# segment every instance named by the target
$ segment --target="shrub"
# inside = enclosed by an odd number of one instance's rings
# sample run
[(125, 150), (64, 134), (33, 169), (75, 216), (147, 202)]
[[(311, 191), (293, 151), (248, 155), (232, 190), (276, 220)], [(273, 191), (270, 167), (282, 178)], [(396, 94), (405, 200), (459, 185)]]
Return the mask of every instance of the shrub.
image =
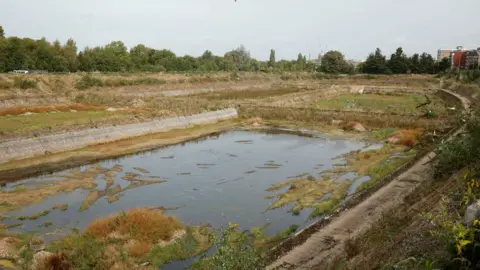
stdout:
[(33, 80), (24, 79), (23, 77), (15, 77), (14, 80), (14, 87), (16, 88), (23, 89), (27, 89), (36, 88), (37, 84), (37, 81)]
[(89, 74), (86, 74), (88, 75), (84, 75), (78, 82), (77, 80), (75, 87), (80, 90), (84, 90), (95, 86), (100, 87), (104, 85), (102, 81), (102, 80), (99, 79), (94, 77)]
[(437, 148), (437, 161), (435, 167), (435, 172), (436, 176), (441, 176), (450, 174), (466, 166), (471, 166), (476, 169), (480, 169), (478, 162), (477, 162), (480, 157), (480, 120), (478, 115), (469, 120), (466, 126), (465, 133), (461, 136), (457, 136), (450, 141), (439, 145)]
[[(106, 264), (106, 256), (105, 254), (106, 244), (98, 241), (92, 237), (87, 235), (82, 235), (75, 233), (50, 245), (47, 250), (59, 254), (63, 254), (61, 260), (64, 265), (72, 266), (70, 269), (107, 269), (111, 268)], [(58, 269), (56, 268), (45, 268), (48, 269)]]
[(96, 238), (104, 238), (114, 232), (123, 235), (128, 235), (133, 239), (140, 241), (157, 242), (160, 240), (169, 241), (175, 232), (183, 228), (183, 226), (176, 218), (168, 216), (164, 216), (162, 212), (146, 209), (134, 209), (117, 215), (94, 221), (87, 229), (87, 234), (94, 236)]
[(9, 89), (13, 87), (12, 83), (11, 83), (7, 81), (0, 80), (0, 89)]

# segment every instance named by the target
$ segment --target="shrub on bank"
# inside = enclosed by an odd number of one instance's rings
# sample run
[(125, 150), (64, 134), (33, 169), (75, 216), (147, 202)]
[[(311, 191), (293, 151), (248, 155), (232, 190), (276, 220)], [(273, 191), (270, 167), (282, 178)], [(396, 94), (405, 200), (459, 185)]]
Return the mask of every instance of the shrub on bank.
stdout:
[(37, 84), (37, 81), (33, 80), (24, 79), (23, 77), (15, 77), (13, 86), (16, 88), (23, 89), (27, 89), (36, 88)]
[(76, 82), (75, 87), (80, 90), (84, 90), (88, 89), (92, 87), (99, 87), (103, 86), (103, 84), (102, 80), (94, 77), (89, 74), (85, 75), (80, 79), (80, 80)]

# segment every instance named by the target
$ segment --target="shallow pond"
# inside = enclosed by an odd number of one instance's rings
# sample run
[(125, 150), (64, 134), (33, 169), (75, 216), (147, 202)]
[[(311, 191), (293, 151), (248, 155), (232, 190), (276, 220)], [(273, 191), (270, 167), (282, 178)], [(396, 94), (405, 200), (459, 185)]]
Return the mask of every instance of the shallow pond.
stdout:
[[(59, 181), (58, 176), (84, 172), (93, 168), (116, 168), (108, 173), (95, 175), (96, 190), (104, 191), (110, 177), (110, 187), (120, 186), (117, 200), (109, 203), (105, 194), (97, 194), (99, 198), (81, 212), (82, 203), (92, 190), (78, 189), (70, 193), (59, 193), (31, 206), (4, 215), (9, 217), (29, 216), (48, 209), (57, 204), (68, 204), (68, 210), (64, 211), (56, 210), (35, 220), (22, 220), (23, 225), (12, 229), (16, 231), (37, 231), (42, 234), (49, 240), (67, 232), (72, 228), (82, 228), (94, 219), (107, 216), (116, 212), (132, 208), (152, 206), (160, 206), (171, 209), (166, 214), (175, 215), (186, 225), (209, 224), (216, 228), (224, 226), (230, 222), (239, 224), (242, 229), (248, 229), (270, 223), (265, 232), (270, 235), (283, 230), (294, 223), (304, 227), (313, 222), (309, 218), (310, 210), (306, 209), (296, 216), (289, 212), (289, 206), (266, 211), (275, 199), (265, 199), (273, 193), (265, 190), (273, 185), (292, 177), (309, 174), (316, 177), (323, 171), (334, 167), (339, 161), (331, 158), (365, 147), (365, 142), (345, 139), (330, 139), (320, 136), (307, 137), (290, 134), (271, 134), (259, 132), (239, 131), (231, 131), (203, 139), (139, 154), (40, 177), (27, 179), (7, 185), (3, 190), (13, 190), (19, 187), (34, 188), (45, 181)], [(131, 186), (133, 177), (157, 181), (144, 186)], [(4, 221), (5, 224), (13, 224), (19, 221), (12, 218)], [(41, 227), (46, 222), (53, 222), (51, 226)]]

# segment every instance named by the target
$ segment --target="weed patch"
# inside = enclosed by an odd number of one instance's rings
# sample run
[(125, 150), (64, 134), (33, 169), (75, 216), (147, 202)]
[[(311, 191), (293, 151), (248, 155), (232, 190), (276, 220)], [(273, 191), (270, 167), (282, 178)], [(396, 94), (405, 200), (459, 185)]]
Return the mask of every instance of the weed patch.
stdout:
[(81, 79), (76, 82), (75, 87), (75, 88), (81, 90), (85, 90), (94, 87), (101, 87), (104, 85), (102, 80), (93, 76), (89, 74), (85, 75), (81, 78)]
[(37, 86), (37, 81), (35, 80), (29, 80), (22, 77), (16, 77), (15, 76), (13, 85), (15, 88), (24, 89), (29, 89), (36, 88)]

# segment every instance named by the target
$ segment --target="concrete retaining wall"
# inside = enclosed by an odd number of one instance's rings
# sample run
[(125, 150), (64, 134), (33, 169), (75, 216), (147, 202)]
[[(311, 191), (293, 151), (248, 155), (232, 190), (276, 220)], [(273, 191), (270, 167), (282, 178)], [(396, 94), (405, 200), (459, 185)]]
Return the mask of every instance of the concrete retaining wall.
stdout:
[(92, 129), (28, 139), (4, 141), (0, 143), (0, 164), (11, 160), (27, 158), (45, 154), (51, 152), (60, 152), (85, 147), (92, 144), (105, 143), (137, 136), (166, 131), (174, 129), (186, 128), (192, 125), (207, 124), (238, 117), (238, 112), (234, 109), (221, 110), (188, 116), (163, 119), (142, 123)]

